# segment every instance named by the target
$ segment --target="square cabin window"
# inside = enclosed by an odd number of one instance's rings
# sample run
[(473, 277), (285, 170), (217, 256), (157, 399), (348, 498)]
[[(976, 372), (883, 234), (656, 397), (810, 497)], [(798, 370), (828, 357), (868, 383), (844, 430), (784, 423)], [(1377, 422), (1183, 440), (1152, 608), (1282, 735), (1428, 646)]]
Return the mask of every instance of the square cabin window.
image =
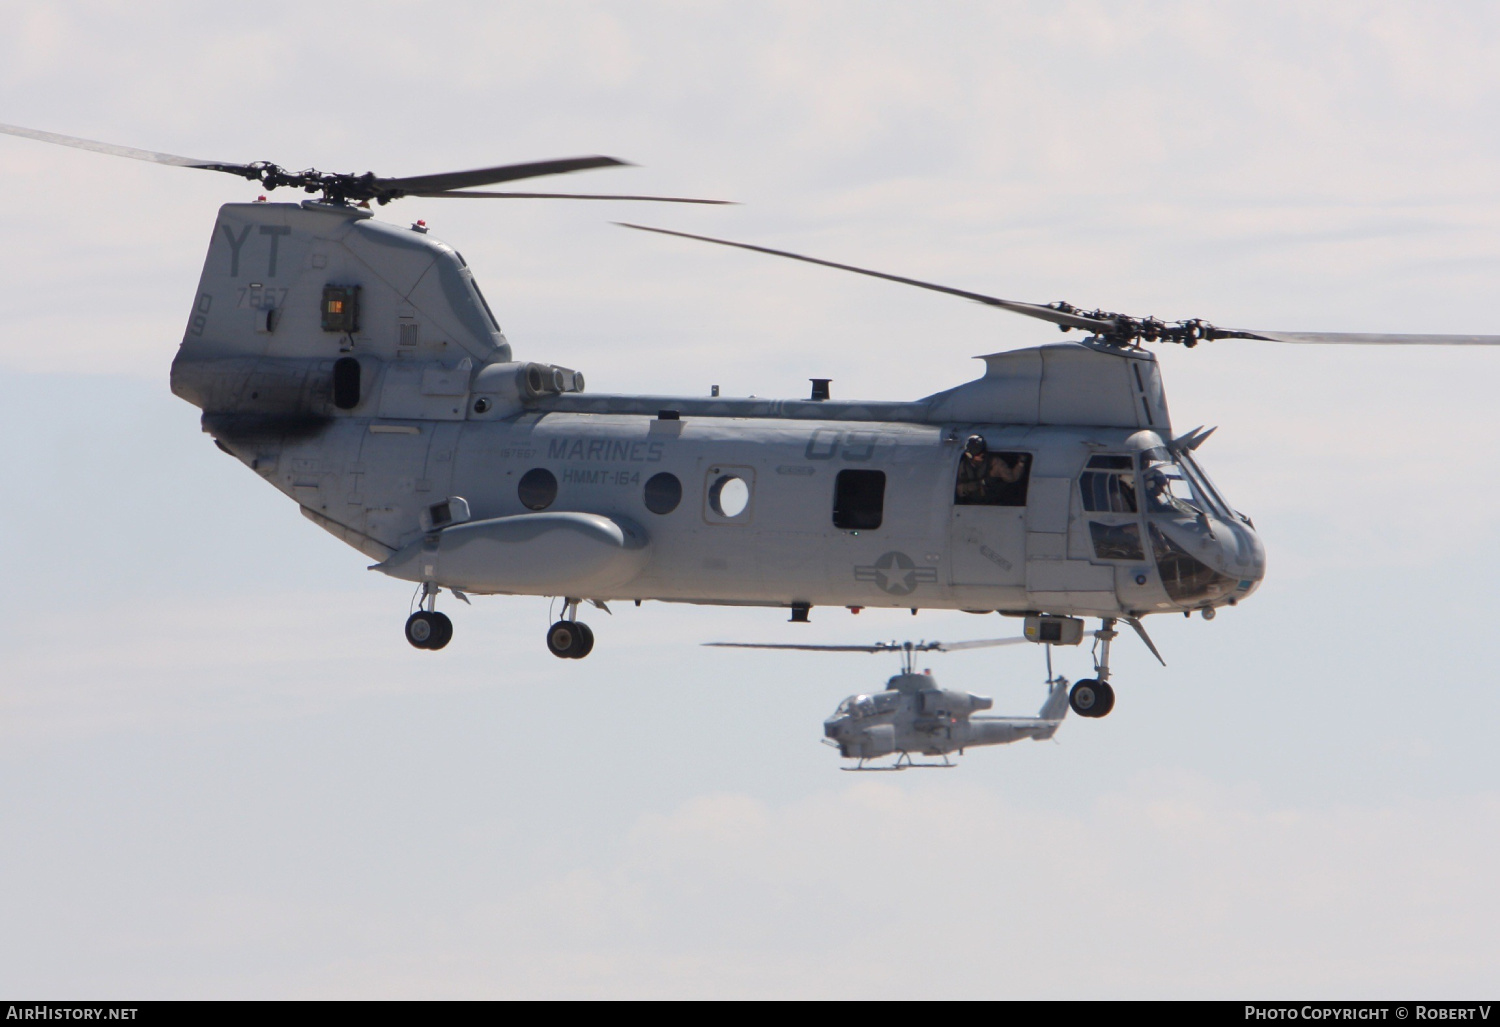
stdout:
[(837, 473), (833, 513), (833, 523), (837, 528), (849, 530), (872, 530), (880, 528), (883, 518), (883, 503), (886, 480), (885, 472), (876, 470), (843, 470)]

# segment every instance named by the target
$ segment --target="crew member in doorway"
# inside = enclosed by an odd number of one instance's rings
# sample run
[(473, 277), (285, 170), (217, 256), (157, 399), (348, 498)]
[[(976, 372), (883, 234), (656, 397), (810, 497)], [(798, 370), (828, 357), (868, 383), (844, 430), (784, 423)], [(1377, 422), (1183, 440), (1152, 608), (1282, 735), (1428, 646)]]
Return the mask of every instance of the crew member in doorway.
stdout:
[(983, 483), (986, 471), (987, 457), (987, 446), (985, 441), (980, 435), (971, 435), (967, 440), (960, 460), (955, 490), (955, 503), (961, 505), (976, 505), (982, 503)]

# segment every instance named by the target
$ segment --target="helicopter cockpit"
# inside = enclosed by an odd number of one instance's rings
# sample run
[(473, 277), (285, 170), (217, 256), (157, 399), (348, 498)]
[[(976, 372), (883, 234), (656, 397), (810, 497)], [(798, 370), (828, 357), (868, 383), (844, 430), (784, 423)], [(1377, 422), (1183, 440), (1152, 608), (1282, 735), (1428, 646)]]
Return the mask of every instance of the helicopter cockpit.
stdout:
[(1263, 574), (1263, 552), (1247, 518), (1226, 503), (1188, 450), (1172, 451), (1156, 445), (1138, 453), (1140, 483), (1152, 553), (1168, 596), (1181, 606), (1211, 606), (1234, 601), (1253, 590)]
[(1168, 598), (1178, 607), (1207, 608), (1237, 599), (1253, 590), (1263, 573), (1263, 553), (1247, 518), (1229, 507), (1187, 450), (1170, 450), (1158, 443), (1133, 454), (1097, 454), (1090, 457), (1079, 478), (1079, 488), (1096, 560), (1144, 562), (1148, 545)]

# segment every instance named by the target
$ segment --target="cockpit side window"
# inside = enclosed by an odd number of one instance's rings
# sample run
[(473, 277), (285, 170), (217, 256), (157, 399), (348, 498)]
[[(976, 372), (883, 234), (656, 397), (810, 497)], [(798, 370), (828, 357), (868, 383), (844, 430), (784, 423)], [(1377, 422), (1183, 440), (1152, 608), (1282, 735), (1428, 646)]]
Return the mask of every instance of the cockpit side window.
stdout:
[(891, 691), (886, 691), (872, 695), (857, 695), (846, 698), (836, 710), (835, 715), (847, 715), (853, 719), (857, 720), (888, 713), (898, 708), (900, 704), (900, 693)]
[(1090, 520), (1089, 526), (1096, 557), (1105, 560), (1141, 561), (1144, 557), (1139, 523), (1110, 524)]
[(1086, 469), (1080, 478), (1081, 499), (1085, 510), (1091, 512), (1138, 513), (1136, 478), (1132, 457), (1123, 455), (1099, 455), (1091, 458)]
[(966, 449), (959, 461), (954, 497), (955, 505), (970, 505), (1016, 507), (1026, 507), (1032, 455), (1028, 453)]
[(1142, 478), (1148, 512), (1156, 513), (1180, 514), (1195, 517), (1209, 509), (1198, 494), (1191, 479), (1165, 449), (1153, 448), (1142, 453)]

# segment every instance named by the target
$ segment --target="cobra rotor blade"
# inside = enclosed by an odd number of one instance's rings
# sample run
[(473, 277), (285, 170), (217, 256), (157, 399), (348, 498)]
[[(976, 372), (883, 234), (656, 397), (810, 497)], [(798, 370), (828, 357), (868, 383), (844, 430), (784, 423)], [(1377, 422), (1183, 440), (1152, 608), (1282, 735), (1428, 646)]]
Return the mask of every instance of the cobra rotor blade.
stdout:
[(403, 195), (438, 193), (497, 183), (612, 166), (629, 166), (627, 162), (605, 156), (591, 156), (499, 166), (465, 171), (395, 178), (375, 178), (373, 185), (383, 192)]
[(757, 649), (838, 652), (852, 652), (873, 653), (895, 651), (901, 651), (899, 647), (884, 645), (826, 645), (735, 643), (719, 642), (703, 644), (708, 647), (750, 648)]
[(747, 250), (855, 273), (959, 297), (1071, 328), (1079, 328), (1106, 334), (1114, 330), (1115, 322), (1086, 317), (1042, 305), (1017, 302), (910, 278), (806, 256), (776, 249), (677, 231), (635, 224), (615, 222), (622, 227)]
[(743, 648), (838, 652), (895, 653), (908, 652), (947, 652), (1016, 644), (1029, 641), (1022, 636), (1009, 638), (978, 640), (949, 643), (936, 642), (904, 643), (877, 643), (873, 645), (828, 645), (794, 644), (729, 643), (705, 643), (705, 646)]
[(508, 198), (642, 201), (716, 205), (737, 205), (736, 201), (644, 195), (598, 194), (572, 194), (528, 192), (455, 191), (409, 193), (409, 195), (427, 198)]
[(1296, 344), (1389, 345), (1446, 345), (1489, 346), (1500, 345), (1500, 335), (1346, 333), (1324, 332), (1291, 332), (1213, 328), (1210, 337), (1214, 339), (1227, 338), (1251, 339)]
[(220, 171), (248, 177), (255, 177), (255, 171), (246, 165), (205, 160), (107, 143), (12, 125), (0, 124), (0, 133), (111, 155), (168, 165)]
[(979, 640), (949, 643), (932, 643), (930, 648), (939, 651), (945, 652), (958, 651), (989, 647), (1011, 645), (1030, 641), (1020, 636), (997, 639)]

